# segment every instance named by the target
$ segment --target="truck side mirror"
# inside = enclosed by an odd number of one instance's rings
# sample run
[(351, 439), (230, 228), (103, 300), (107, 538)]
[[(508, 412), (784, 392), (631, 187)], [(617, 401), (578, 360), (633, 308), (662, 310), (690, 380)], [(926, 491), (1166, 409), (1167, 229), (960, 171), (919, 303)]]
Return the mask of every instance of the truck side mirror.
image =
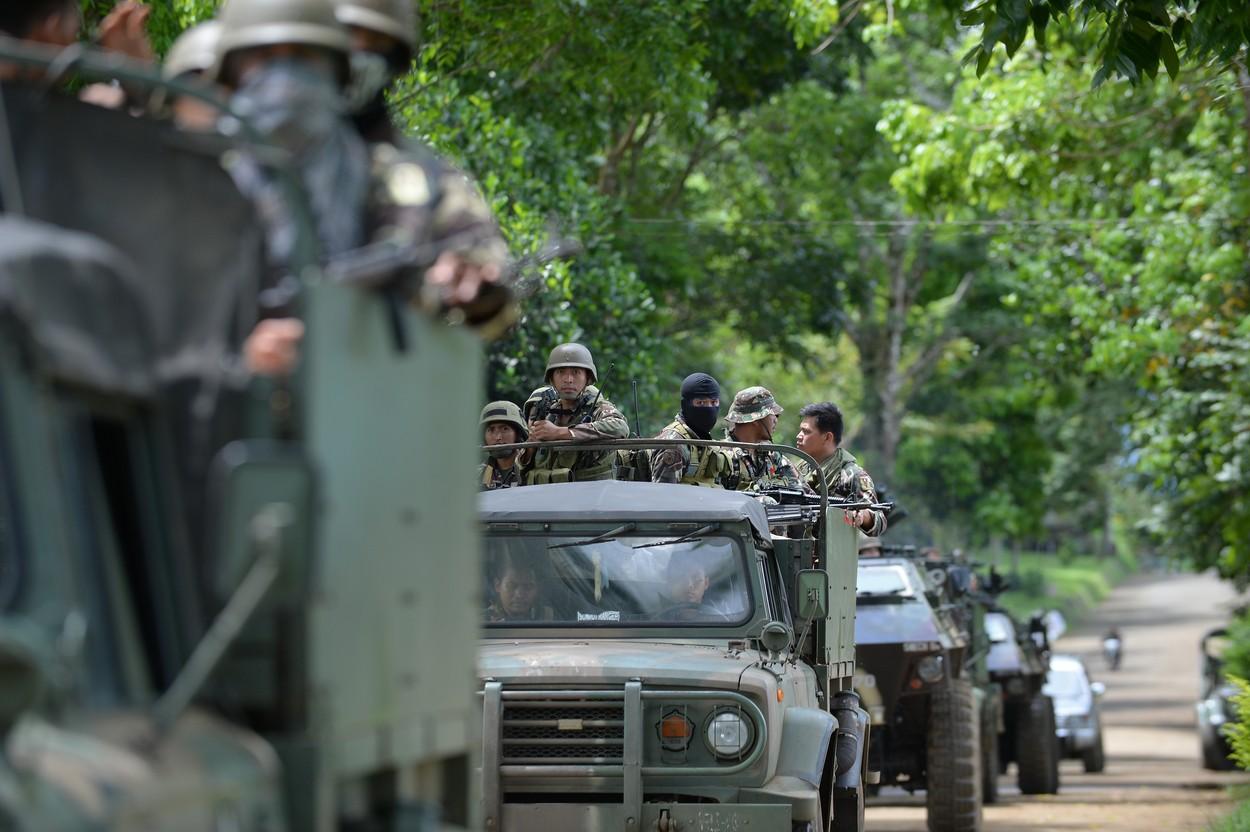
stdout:
[(224, 599), (230, 597), (255, 561), (258, 518), (281, 516), (289, 519), (289, 526), (283, 530), (280, 577), (272, 595), (279, 603), (299, 600), (306, 580), (308, 564), (293, 554), (306, 551), (309, 539), (314, 480), (311, 468), (305, 458), (282, 443), (263, 441), (239, 441), (226, 446), (215, 460), (213, 487), (216, 537), (212, 555), (215, 559), (212, 572), (217, 598)]
[(798, 615), (803, 620), (823, 619), (828, 616), (829, 598), (829, 580), (827, 572), (822, 569), (806, 569), (798, 572), (796, 578), (796, 591)]

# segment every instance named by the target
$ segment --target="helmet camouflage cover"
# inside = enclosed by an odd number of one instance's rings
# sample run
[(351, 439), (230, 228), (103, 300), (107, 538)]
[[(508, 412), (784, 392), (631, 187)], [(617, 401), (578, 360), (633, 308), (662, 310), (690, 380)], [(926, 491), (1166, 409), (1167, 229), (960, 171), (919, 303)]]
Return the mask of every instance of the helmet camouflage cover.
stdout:
[(414, 0), (335, 0), (335, 13), (342, 24), (381, 33), (394, 38), (410, 50), (416, 49), (416, 40), (417, 18)]
[(337, 20), (333, 3), (329, 0), (229, 0), (223, 7), (218, 18), (222, 25), (219, 49), (219, 59), (237, 50), (283, 44), (298, 44), (323, 47), (346, 56), (352, 50), (347, 31)]
[(597, 374), (592, 355), (588, 348), (578, 343), (564, 343), (552, 350), (547, 365), (544, 378), (546, 383), (550, 383), (552, 374), (555, 369), (566, 367), (576, 367), (588, 370), (590, 377), (588, 383), (593, 384), (597, 381)]
[(784, 409), (778, 404), (770, 391), (764, 387), (756, 386), (739, 391), (735, 396), (728, 413), (724, 418), (726, 422), (734, 424), (742, 424), (756, 421), (768, 415), (780, 415)]
[(510, 401), (501, 401), (489, 402), (482, 410), (480, 418), (480, 425), (484, 427), (491, 423), (502, 422), (511, 425), (518, 431), (519, 441), (525, 441), (528, 437), (528, 430), (519, 407)]

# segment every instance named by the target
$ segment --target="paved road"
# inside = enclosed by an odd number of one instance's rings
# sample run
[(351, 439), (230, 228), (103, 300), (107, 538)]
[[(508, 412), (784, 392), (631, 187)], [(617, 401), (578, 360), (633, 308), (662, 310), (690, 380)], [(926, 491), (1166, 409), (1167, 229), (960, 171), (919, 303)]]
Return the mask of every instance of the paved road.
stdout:
[[(1063, 762), (1059, 795), (1023, 798), (1014, 787), (1014, 766), (1000, 781), (1001, 803), (985, 808), (985, 832), (1031, 832), (1081, 830), (1101, 832), (1138, 832), (1142, 830), (1200, 832), (1231, 808), (1224, 785), (1250, 782), (1250, 773), (1211, 773), (1201, 769), (1194, 711), (1199, 677), (1198, 641), (1207, 629), (1225, 622), (1236, 599), (1233, 589), (1207, 574), (1138, 577), (1116, 589), (1084, 628), (1061, 639), (1057, 649), (1084, 657), (1094, 677), (1108, 686), (1103, 704), (1107, 766), (1104, 774), (1086, 775), (1077, 760)], [(869, 803), (865, 825), (870, 832), (919, 832), (926, 829), (923, 794), (913, 796), (891, 788)], [(1121, 628), (1125, 646), (1123, 667), (1114, 673), (1102, 669), (1100, 635), (1112, 622)]]

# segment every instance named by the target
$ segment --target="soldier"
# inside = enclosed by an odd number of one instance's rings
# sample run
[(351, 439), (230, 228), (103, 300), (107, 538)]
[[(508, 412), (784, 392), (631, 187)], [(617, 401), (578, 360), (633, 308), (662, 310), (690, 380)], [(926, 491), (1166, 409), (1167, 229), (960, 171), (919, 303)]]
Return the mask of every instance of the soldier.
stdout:
[[(480, 423), (484, 431), (484, 444), (488, 446), (513, 444), (526, 441), (528, 433), (519, 408), (514, 403), (507, 401), (495, 401), (486, 405), (481, 413)], [(479, 479), (482, 490), (492, 490), (517, 486), (521, 484), (517, 462), (519, 451), (514, 450), (488, 451), (488, 460), (479, 467)]]
[[(218, 21), (210, 20), (188, 28), (172, 43), (162, 66), (163, 77), (170, 80), (198, 79), (202, 81), (212, 81), (217, 64), (217, 50), (221, 33), (221, 25)], [(188, 95), (174, 95), (170, 107), (174, 121), (181, 129), (192, 131), (205, 131), (212, 130), (221, 114), (221, 110), (209, 103)]]
[[(763, 451), (734, 448), (731, 453), (731, 468), (725, 479), (725, 487), (739, 490), (757, 490), (773, 487), (795, 488), (806, 490), (793, 464), (777, 450)], [(754, 444), (771, 442), (778, 415), (784, 411), (767, 388), (757, 386), (738, 391), (724, 420), (729, 424), (725, 437), (731, 441)]]
[(482, 285), (501, 280), (508, 251), (489, 207), (463, 173), (455, 169), (424, 146), (404, 136), (391, 120), (384, 94), (386, 87), (409, 70), (416, 46), (417, 19), (413, 0), (335, 0), (335, 12), (339, 21), (347, 28), (352, 46), (353, 82), (350, 91), (353, 123), (373, 149), (376, 166), (389, 166), (401, 161), (424, 170), (431, 187), (437, 191), (432, 226), (433, 237), (447, 244), (425, 276), (428, 285), (441, 287), (451, 303), (471, 303)]
[[(353, 251), (367, 242), (383, 242), (429, 253), (431, 261), (406, 264), (422, 272), (418, 297), (423, 308), (451, 310), (489, 336), (500, 333), (515, 311), (502, 290), (484, 294), (483, 286), (500, 281), (506, 249), (493, 222), (463, 224), (463, 178), (450, 173), (432, 156), (399, 149), (388, 143), (367, 144), (344, 115), (352, 43), (330, 0), (232, 0), (222, 8), (218, 81), (233, 90), (232, 102), (242, 115), (289, 153), (309, 198), (323, 257), (331, 258)], [(255, 199), (268, 225), (272, 260), (280, 267), (291, 259), (294, 232), (277, 179), (254, 159), (232, 169), (242, 190)], [(296, 318), (278, 317), (260, 322), (243, 349), (250, 370), (267, 375), (284, 375), (293, 370), (304, 328)]]
[[(551, 351), (545, 375), (546, 386), (536, 389), (526, 401), (522, 411), (529, 423), (529, 441), (543, 442), (564, 441), (593, 441), (628, 437), (629, 429), (626, 419), (595, 385), (597, 375), (591, 352), (581, 344), (565, 342)], [(580, 451), (572, 449), (540, 449), (522, 454), (522, 478), (525, 485), (612, 479), (614, 454), (610, 451)]]
[[(721, 487), (720, 478), (728, 472), (730, 456), (724, 449), (682, 445), (652, 450), (649, 455), (653, 482), (679, 483), (716, 487)], [(680, 411), (672, 422), (657, 435), (661, 439), (709, 439), (720, 414), (720, 386), (714, 378), (704, 373), (693, 373), (682, 382)]]
[(493, 582), (493, 587), (495, 598), (487, 608), (485, 617), (488, 622), (495, 623), (514, 621), (550, 621), (554, 619), (554, 609), (539, 602), (540, 590), (536, 570), (530, 565), (509, 559)]
[[(843, 416), (839, 409), (830, 402), (808, 404), (800, 412), (801, 423), (796, 439), (797, 447), (812, 456), (819, 464), (819, 470), (811, 470), (809, 464), (803, 463), (801, 473), (808, 485), (815, 488), (819, 477), (823, 476), (830, 497), (852, 502), (877, 503), (876, 489), (871, 478), (850, 453), (839, 446), (843, 436)], [(886, 519), (883, 511), (865, 508), (849, 512), (856, 526), (869, 537), (879, 537), (886, 530)]]

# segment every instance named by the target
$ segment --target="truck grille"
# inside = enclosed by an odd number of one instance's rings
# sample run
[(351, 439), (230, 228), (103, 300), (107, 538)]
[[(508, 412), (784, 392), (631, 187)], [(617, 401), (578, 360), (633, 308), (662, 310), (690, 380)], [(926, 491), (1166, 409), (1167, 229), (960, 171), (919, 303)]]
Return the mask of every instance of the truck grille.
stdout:
[(506, 764), (537, 764), (544, 765), (567, 764), (622, 764), (624, 752), (624, 705), (599, 701), (526, 701), (504, 702), (502, 717), (502, 738), (501, 761)]

